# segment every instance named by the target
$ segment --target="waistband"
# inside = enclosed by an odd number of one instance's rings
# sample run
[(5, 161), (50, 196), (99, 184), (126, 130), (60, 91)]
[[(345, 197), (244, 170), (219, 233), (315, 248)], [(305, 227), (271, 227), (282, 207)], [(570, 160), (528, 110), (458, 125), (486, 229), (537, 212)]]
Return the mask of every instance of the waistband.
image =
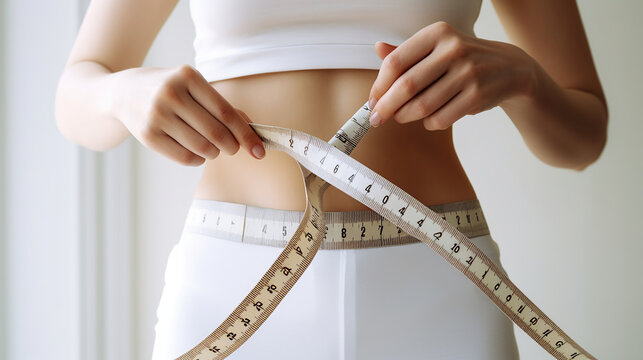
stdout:
[[(303, 218), (304, 211), (284, 210), (251, 206), (237, 203), (213, 200), (193, 199), (188, 213), (183, 231), (211, 236), (216, 238), (245, 243), (285, 248)], [(373, 248), (417, 243), (421, 242), (372, 210), (338, 212), (324, 211), (327, 233), (319, 249), (350, 249)], [(478, 200), (471, 200), (430, 206), (429, 207), (465, 235), (470, 238), (490, 234), (487, 224)]]

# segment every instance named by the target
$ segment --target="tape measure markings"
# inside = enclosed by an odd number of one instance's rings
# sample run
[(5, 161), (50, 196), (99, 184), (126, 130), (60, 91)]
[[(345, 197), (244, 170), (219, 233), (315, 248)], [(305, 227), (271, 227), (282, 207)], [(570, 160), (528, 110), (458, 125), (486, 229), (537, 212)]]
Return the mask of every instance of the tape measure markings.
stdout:
[[(400, 227), (405, 226), (405, 231), (421, 240), (425, 237), (434, 240), (426, 243), (469, 278), (508, 316), (520, 327), (544, 348), (559, 359), (594, 359), (590, 355), (563, 332), (541, 311), (504, 275), (504, 281), (512, 294), (508, 303), (520, 305), (516, 308), (506, 307), (504, 299), (499, 299), (497, 291), (502, 283), (498, 267), (491, 261), (465, 237), (445, 221), (409, 195), (376, 173), (362, 165), (357, 165), (356, 160), (348, 156), (343, 156), (340, 152), (321, 140), (313, 137), (310, 143), (326, 152), (326, 160), (319, 166), (315, 166), (307, 156), (303, 157), (298, 153), (290, 152), (293, 157), (308, 169), (314, 169), (316, 174), (329, 183), (353, 197)], [(467, 270), (470, 265), (452, 256), (451, 245), (458, 245), (460, 251), (464, 248), (475, 254), (476, 261), (482, 261), (487, 268), (484, 272), (473, 273)], [(408, 219), (398, 211), (406, 206), (402, 198), (411, 199), (404, 212), (408, 211), (413, 212), (410, 208), (429, 217), (436, 226), (414, 226), (412, 222), (422, 219)], [(347, 180), (345, 174), (338, 171), (342, 168), (347, 168), (356, 173), (352, 182)], [(371, 191), (367, 192), (355, 184), (371, 183)], [(271, 148), (287, 152), (280, 143), (273, 143)], [(546, 329), (541, 333), (536, 333), (538, 323)], [(297, 133), (293, 132), (293, 141), (297, 142)], [(365, 179), (360, 182), (362, 175)]]
[[(243, 204), (194, 200), (187, 215), (185, 231), (212, 236), (225, 240), (275, 246), (283, 248), (303, 219), (303, 211), (280, 210), (250, 206)], [(421, 242), (372, 210), (344, 212), (324, 212), (326, 223), (326, 232), (321, 249), (350, 249), (400, 245)], [(457, 219), (469, 217), (469, 212), (482, 213), (477, 200), (430, 207), (469, 238), (490, 233), (483, 217), (478, 216), (457, 226)]]
[[(510, 318), (553, 356), (559, 359), (595, 359), (563, 332), (514, 285), (496, 264), (492, 261), (466, 237), (439, 215), (393, 184), (347, 155), (353, 150), (368, 128), (368, 107), (364, 106), (346, 123), (328, 143), (310, 135), (294, 130), (256, 124), (251, 124), (265, 143), (266, 149), (283, 151), (297, 160), (308, 171), (301, 170), (305, 178), (307, 202), (304, 218), (292, 238), (267, 272), (244, 300), (216, 330), (198, 345), (178, 359), (204, 360), (224, 358), (251, 336), (286, 294), (306, 268), (321, 245), (326, 227), (321, 209), (321, 197), (325, 189), (331, 184), (364, 204), (406, 232), (429, 246), (471, 280)], [(270, 292), (273, 285), (276, 289)]]

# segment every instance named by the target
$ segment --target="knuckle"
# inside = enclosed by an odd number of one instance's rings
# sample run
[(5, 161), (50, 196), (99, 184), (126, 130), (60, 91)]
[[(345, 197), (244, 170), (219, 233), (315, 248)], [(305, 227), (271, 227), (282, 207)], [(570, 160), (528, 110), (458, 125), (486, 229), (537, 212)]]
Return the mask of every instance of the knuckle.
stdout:
[(160, 124), (164, 116), (164, 112), (162, 108), (162, 104), (153, 104), (150, 109), (148, 113), (147, 120), (144, 126), (150, 128), (149, 130), (160, 127)]
[(416, 101), (415, 106), (415, 110), (421, 117), (425, 117), (429, 115), (430, 115), (431, 108), (429, 102), (426, 100), (421, 99)]
[(220, 122), (227, 125), (233, 123), (235, 115), (235, 113), (234, 109), (230, 106), (221, 106), (219, 109), (219, 116), (217, 117)]
[(465, 58), (468, 54), (469, 50), (467, 45), (463, 38), (458, 36), (454, 36), (450, 41), (448, 52), (452, 59), (460, 59)]
[(245, 130), (247, 131), (243, 131), (239, 139), (241, 143), (250, 145), (256, 142), (258, 142), (258, 136), (250, 129)]
[(379, 80), (379, 75), (378, 77), (375, 81), (372, 87), (371, 93), (369, 95), (369, 99), (373, 97), (375, 97), (379, 98), (383, 92), (379, 83), (382, 80)]
[(414, 95), (417, 91), (417, 85), (413, 79), (409, 76), (403, 76), (398, 79), (398, 86), (405, 95), (409, 96)]
[(249, 116), (243, 111), (239, 109), (236, 109), (241, 116), (243, 120), (245, 120), (246, 123), (250, 123), (251, 121)]
[(191, 65), (187, 64), (183, 64), (178, 67), (177, 74), (181, 77), (185, 79), (194, 79), (196, 76), (196, 71)]
[(213, 145), (207, 141), (205, 140), (204, 140), (196, 144), (195, 148), (199, 154), (210, 154), (212, 153)]
[(214, 127), (209, 130), (208, 134), (208, 138), (212, 140), (215, 144), (220, 144), (224, 142), (227, 134), (221, 129), (217, 127)]
[(389, 69), (392, 72), (396, 74), (401, 73), (402, 69), (402, 65), (401, 60), (398, 54), (394, 51), (392, 52), (386, 56), (383, 62), (385, 67)]
[(448, 22), (444, 21), (436, 21), (432, 26), (432, 30), (436, 32), (437, 34), (442, 35), (448, 34), (452, 32), (453, 28)]
[(156, 96), (153, 101), (153, 106), (160, 107), (164, 106), (166, 102), (173, 103), (177, 103), (181, 102), (180, 92), (176, 85), (172, 82), (165, 82), (160, 88)]

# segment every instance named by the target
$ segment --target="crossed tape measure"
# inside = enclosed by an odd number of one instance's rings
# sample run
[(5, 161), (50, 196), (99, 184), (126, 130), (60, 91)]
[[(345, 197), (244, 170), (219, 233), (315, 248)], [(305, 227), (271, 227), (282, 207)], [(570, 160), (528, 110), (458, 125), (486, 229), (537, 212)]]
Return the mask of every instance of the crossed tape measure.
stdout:
[(370, 127), (369, 120), (370, 110), (366, 103), (342, 127), (329, 142), (297, 130), (258, 124), (250, 124), (263, 141), (267, 149), (282, 151), (297, 160), (301, 168), (306, 190), (306, 206), (302, 220), (285, 248), (252, 290), (231, 313), (210, 335), (189, 351), (176, 360), (204, 360), (223, 359), (233, 352), (251, 336), (270, 315), (307, 268), (321, 245), (326, 229), (322, 201), (324, 191), (332, 185), (364, 204), (407, 233), (426, 244), (467, 277), (507, 316), (539, 344), (557, 359), (596, 359), (573, 340), (527, 298), (496, 264), (492, 261), (463, 234), (436, 213), (390, 182), (349, 156)]

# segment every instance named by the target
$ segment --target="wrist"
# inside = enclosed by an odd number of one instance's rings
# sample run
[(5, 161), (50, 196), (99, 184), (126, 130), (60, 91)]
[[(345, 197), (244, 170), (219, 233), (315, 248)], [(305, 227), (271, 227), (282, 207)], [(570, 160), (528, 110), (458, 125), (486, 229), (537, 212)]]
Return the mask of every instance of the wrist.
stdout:
[(132, 87), (132, 77), (139, 68), (130, 68), (106, 75), (98, 85), (105, 89), (105, 95), (101, 100), (99, 106), (102, 113), (117, 120), (121, 123), (124, 115), (126, 114), (134, 99), (128, 90)]
[(533, 100), (538, 96), (541, 86), (546, 75), (541, 67), (536, 60), (531, 57), (521, 49), (518, 48), (522, 56), (520, 56), (514, 67), (514, 78), (515, 80), (513, 89), (508, 97), (501, 101), (499, 105), (503, 108), (512, 106), (512, 104), (526, 101)]
[(537, 62), (533, 58), (529, 57), (529, 63), (526, 69), (526, 75), (523, 80), (520, 89), (519, 96), (523, 96), (528, 98), (533, 99), (537, 94), (543, 79), (544, 71)]

